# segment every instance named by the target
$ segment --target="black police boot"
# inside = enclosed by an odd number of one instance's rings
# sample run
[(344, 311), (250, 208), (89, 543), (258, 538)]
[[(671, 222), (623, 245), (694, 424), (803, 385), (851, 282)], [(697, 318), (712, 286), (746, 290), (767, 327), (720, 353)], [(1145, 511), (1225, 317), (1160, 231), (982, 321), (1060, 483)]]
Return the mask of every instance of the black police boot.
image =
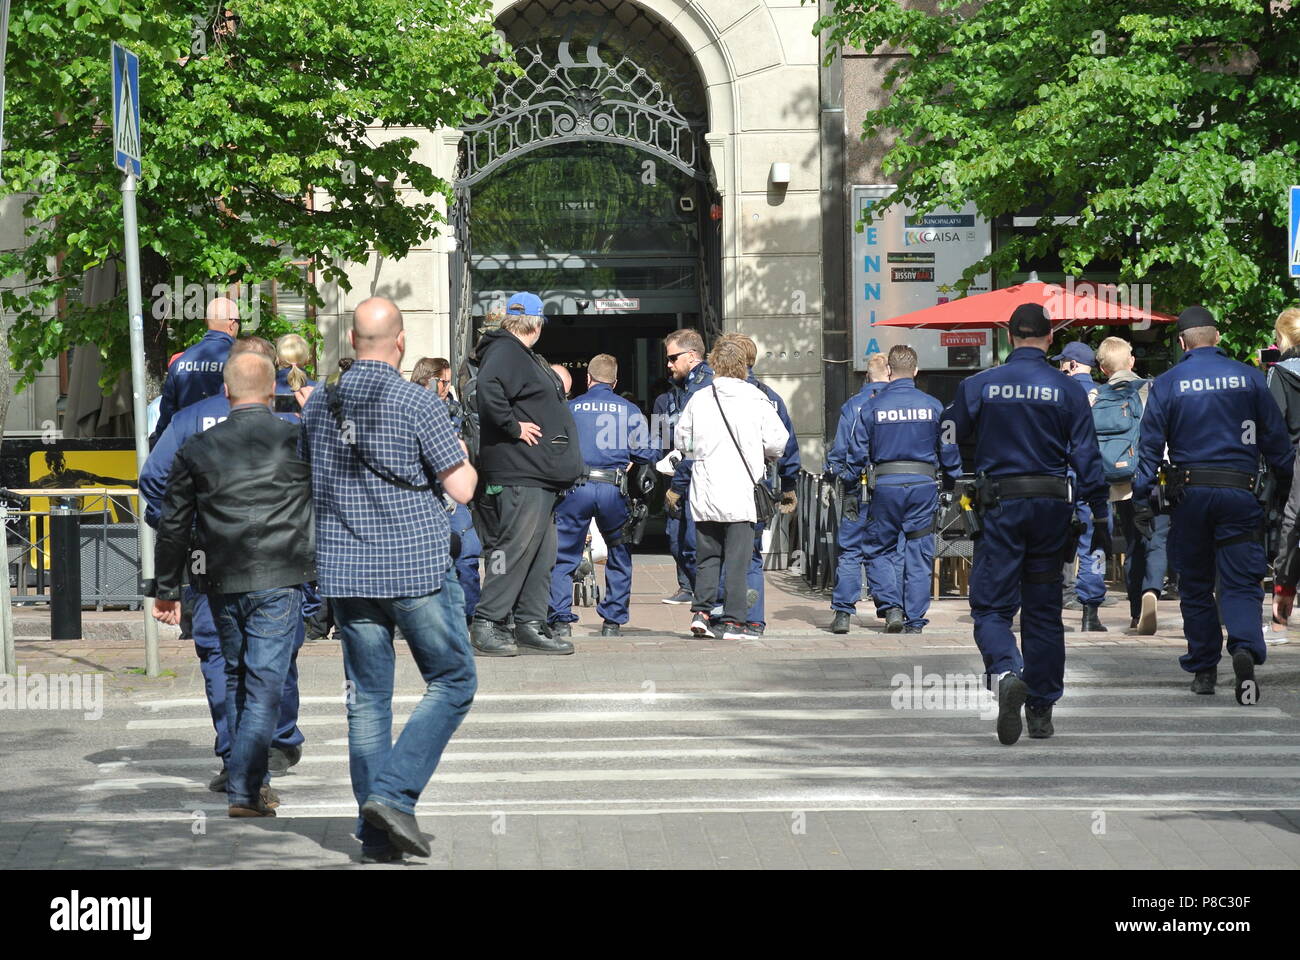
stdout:
[(844, 611), (836, 611), (833, 620), (830, 631), (834, 634), (845, 634), (849, 633), (851, 625), (851, 617), (849, 613)]
[(900, 633), (904, 630), (905, 620), (904, 614), (901, 608), (894, 607), (886, 610), (886, 632), (892, 634)]
[(1235, 693), (1237, 702), (1242, 705), (1253, 705), (1258, 703), (1260, 698), (1260, 689), (1255, 677), (1255, 660), (1253, 654), (1248, 650), (1240, 649), (1231, 657), (1236, 681)]
[(1054, 728), (1052, 722), (1052, 704), (1045, 707), (1036, 707), (1025, 705), (1025, 719), (1029, 738), (1042, 739), (1050, 738), (1054, 733)]
[(545, 623), (541, 621), (515, 621), (515, 641), (521, 651), (551, 655), (568, 655), (574, 653), (574, 644), (565, 638), (552, 636)]
[(1212, 668), (1196, 671), (1191, 686), (1192, 693), (1203, 695), (1214, 695), (1217, 678), (1217, 668)]
[(470, 632), (471, 645), (476, 655), (495, 657), (509, 657), (518, 655), (519, 651), (512, 635), (503, 624), (475, 618), (471, 625)]
[(621, 636), (621, 628), (619, 624), (611, 621), (604, 621), (601, 631), (601, 637), (617, 637)]
[(1007, 673), (1000, 680), (998, 690), (998, 700), (999, 710), (996, 729), (999, 741), (1004, 745), (1011, 745), (1017, 742), (1023, 729), (1021, 710), (1028, 696), (1028, 687), (1021, 678), (1012, 673)]
[(923, 628), (916, 626), (905, 626), (903, 633), (906, 634), (920, 634), (923, 632)]
[(1107, 628), (1101, 623), (1098, 614), (1099, 605), (1093, 604), (1087, 604), (1083, 606), (1081, 630), (1084, 632), (1107, 632)]
[(564, 621), (557, 621), (548, 624), (551, 635), (555, 637), (567, 638), (572, 636), (572, 626), (570, 622)]

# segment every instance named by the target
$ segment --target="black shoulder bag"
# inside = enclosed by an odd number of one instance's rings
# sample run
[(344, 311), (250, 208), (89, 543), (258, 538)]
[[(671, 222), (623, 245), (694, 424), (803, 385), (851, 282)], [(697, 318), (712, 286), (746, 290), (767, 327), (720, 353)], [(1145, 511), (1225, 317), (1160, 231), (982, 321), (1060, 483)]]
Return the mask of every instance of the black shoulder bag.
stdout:
[(771, 490), (764, 483), (756, 482), (742, 450), (731, 429), (716, 390), (716, 386), (711, 385), (713, 396), (723, 420), (724, 425), (740, 457), (746, 472), (753, 486), (753, 492), (756, 514), (756, 522), (760, 524), (766, 524), (772, 520), (777, 511), (776, 500)]
[[(351, 448), (364, 467), (385, 482), (403, 489), (418, 492), (433, 490), (433, 484), (414, 485), (384, 469), (376, 466), (362, 452), (359, 438), (355, 438), (351, 443), (343, 439), (344, 446)], [(338, 389), (339, 381), (325, 385), (327, 407), (333, 416), (341, 434), (347, 433), (344, 422), (342, 398)]]

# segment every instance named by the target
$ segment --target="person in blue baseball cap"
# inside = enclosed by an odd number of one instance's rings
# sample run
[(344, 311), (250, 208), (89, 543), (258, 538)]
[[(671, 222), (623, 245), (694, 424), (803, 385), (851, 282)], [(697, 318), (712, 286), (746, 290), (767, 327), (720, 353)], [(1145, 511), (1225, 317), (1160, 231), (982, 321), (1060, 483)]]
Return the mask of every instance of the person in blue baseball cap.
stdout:
[[(1068, 375), (1074, 376), (1081, 372), (1089, 374), (1090, 379), (1091, 370), (1096, 362), (1094, 350), (1085, 343), (1076, 341), (1066, 345), (1060, 354), (1053, 358), (1053, 362), (1061, 366), (1062, 371)], [(1066, 362), (1077, 365), (1082, 370), (1070, 369), (1065, 366)]]
[(471, 625), (471, 643), (477, 656), (515, 656), (523, 649), (533, 653), (563, 655), (574, 653), (572, 641), (554, 635), (547, 622), (552, 570), (556, 559), (557, 536), (553, 513), (558, 498), (586, 472), (575, 421), (561, 383), (544, 358), (534, 352), (544, 321), (542, 300), (534, 293), (516, 292), (507, 299), (500, 328), (487, 331), (475, 349), (479, 365), (475, 405), (480, 425), (479, 490), (475, 500), (475, 523), (487, 562), (480, 597)]

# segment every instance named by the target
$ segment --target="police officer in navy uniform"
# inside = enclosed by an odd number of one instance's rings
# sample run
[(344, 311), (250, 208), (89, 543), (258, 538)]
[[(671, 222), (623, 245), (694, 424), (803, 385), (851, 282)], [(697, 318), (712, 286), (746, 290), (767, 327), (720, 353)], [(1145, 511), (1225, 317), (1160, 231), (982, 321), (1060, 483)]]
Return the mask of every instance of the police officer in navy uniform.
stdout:
[[(158, 528), (167, 482), (177, 451), (191, 437), (205, 431), (227, 419), (231, 406), (223, 390), (177, 411), (154, 445), (140, 474), (139, 487), (145, 503), (145, 517), (150, 526)], [(209, 784), (210, 791), (226, 792), (227, 766), (231, 749), (226, 713), (226, 665), (208, 595), (192, 584), (184, 586), (186, 605), (192, 605), (192, 632), (215, 733), (214, 753), (222, 762), (222, 769)], [(296, 659), (306, 635), (306, 622), (322, 607), (319, 593), (310, 585), (305, 583), (302, 616), (295, 638), (295, 646), (280, 700), (279, 715), (270, 750), (269, 767), (273, 773), (281, 773), (300, 761), (305, 737), (298, 727), (300, 700)], [(275, 349), (262, 338), (250, 337), (237, 342), (230, 352), (258, 351), (274, 362)], [(278, 413), (279, 418), (293, 422), (301, 420), (296, 414)]]
[[(1104, 564), (1099, 564), (1091, 551), (1093, 521), (1090, 506), (1079, 501), (1075, 506), (1075, 518), (1080, 529), (1077, 541), (1077, 571), (1073, 583), (1077, 608), (1067, 602), (1064, 606), (1071, 609), (1082, 609), (1081, 630), (1088, 632), (1105, 632), (1107, 628), (1099, 621), (1098, 610), (1105, 598)], [(1063, 372), (1084, 389), (1086, 395), (1092, 394), (1098, 386), (1090, 373), (1096, 361), (1094, 351), (1083, 342), (1068, 343), (1054, 360)]]
[[(847, 634), (862, 590), (862, 569), (865, 562), (864, 539), (870, 504), (862, 502), (860, 476), (849, 464), (849, 445), (859, 410), (888, 385), (888, 363), (884, 354), (874, 353), (868, 360), (867, 378), (860, 390), (842, 405), (835, 436), (826, 461), (826, 473), (843, 484), (845, 509), (840, 521), (837, 539), (839, 553), (831, 606), (834, 613), (831, 629), (834, 634)], [(879, 576), (869, 568), (867, 574), (873, 598), (877, 597), (875, 580)], [(877, 614), (883, 612), (877, 599)]]
[[(942, 467), (945, 489), (951, 490), (963, 467), (957, 445), (941, 442), (940, 421), (943, 403), (914, 386), (918, 357), (912, 346), (896, 345), (888, 353), (889, 384), (872, 399), (860, 407), (848, 447), (852, 472), (871, 475), (870, 518), (865, 530), (864, 556), (869, 569), (882, 564), (897, 571), (895, 576), (882, 576), (875, 602), (885, 611), (887, 632), (919, 634), (928, 621), (934, 554), (934, 520), (939, 505), (936, 478)], [(901, 564), (894, 566), (900, 536), (904, 539)]]
[[(1004, 364), (964, 379), (940, 426), (945, 444), (974, 440), (976, 482), (963, 488), (974, 496), (983, 530), (976, 536), (970, 595), (975, 635), (990, 683), (996, 675), (999, 706), (997, 733), (1002, 744), (1014, 744), (1021, 735), (1023, 705), (1031, 739), (1052, 736), (1052, 706), (1062, 696), (1065, 658), (1062, 600), (1063, 565), (1072, 548), (1071, 523), (1074, 499), (1092, 504), (1094, 523), (1092, 551), (1110, 552), (1108, 492), (1090, 407), (1083, 391), (1045, 359), (1053, 337), (1050, 319), (1040, 304), (1021, 304), (1008, 322), (1013, 349)], [(1021, 623), (1023, 657), (1011, 627), (1022, 600)], [(1078, 479), (1072, 498), (1067, 473), (1071, 468)]]
[[(668, 604), (689, 604), (693, 602), (692, 579), (683, 558), (682, 529), (683, 518), (677, 510), (676, 515), (668, 514), (665, 518), (665, 534), (668, 540), (670, 553), (673, 557), (677, 581), (677, 591), (660, 602)], [(656, 396), (652, 409), (651, 426), (653, 435), (652, 442), (659, 449), (671, 450), (673, 433), (678, 415), (674, 393), (678, 379), (668, 381), (668, 389)], [(657, 466), (671, 478), (673, 472), (668, 461)]]
[[(1171, 466), (1163, 489), (1173, 489), (1171, 556), (1179, 577), (1180, 604), (1189, 651), (1179, 660), (1183, 669), (1194, 674), (1193, 693), (1214, 694), (1223, 643), (1220, 621), (1226, 624), (1239, 704), (1254, 704), (1260, 699), (1254, 670), (1267, 657), (1260, 612), (1266, 557), (1261, 535), (1263, 509), (1255, 493), (1261, 457), (1274, 472), (1282, 490), (1288, 489), (1294, 458), (1286, 425), (1260, 371), (1233, 360), (1220, 348), (1216, 320), (1203, 306), (1191, 306), (1180, 314), (1177, 325), (1184, 358), (1152, 382), (1141, 424), (1139, 468), (1134, 482), (1135, 521), (1149, 531), (1152, 521), (1150, 500), (1167, 444)], [(1219, 581), (1216, 611), (1216, 573)]]
[(224, 365), (240, 326), (238, 306), (234, 301), (224, 297), (218, 297), (209, 302), (206, 309), (207, 332), (202, 339), (188, 348), (170, 365), (162, 390), (158, 421), (150, 438), (151, 448), (162, 435), (177, 411), (198, 401), (222, 393)]
[[(683, 328), (669, 333), (665, 340), (668, 372), (673, 381), (670, 415), (673, 431), (682, 411), (696, 391), (711, 384), (714, 372), (705, 360), (705, 346), (701, 334), (693, 328)], [(696, 566), (695, 524), (691, 517), (687, 499), (689, 492), (692, 462), (682, 456), (677, 463), (664, 501), (669, 517), (678, 517), (678, 548), (683, 568), (690, 581), (693, 595)], [(671, 603), (681, 603), (679, 594), (664, 601)]]
[(552, 573), (550, 605), (548, 620), (553, 636), (572, 636), (571, 624), (579, 619), (572, 611), (573, 574), (581, 559), (592, 518), (607, 544), (606, 589), (596, 610), (603, 620), (601, 636), (621, 636), (621, 625), (628, 622), (632, 574), (631, 551), (623, 536), (628, 519), (627, 472), (631, 461), (647, 463), (657, 460), (658, 450), (650, 446), (649, 427), (638, 406), (616, 394), (617, 360), (609, 354), (599, 354), (588, 365), (588, 392), (568, 402), (575, 421), (587, 472), (585, 481), (567, 491), (555, 508), (557, 539), (556, 561)]

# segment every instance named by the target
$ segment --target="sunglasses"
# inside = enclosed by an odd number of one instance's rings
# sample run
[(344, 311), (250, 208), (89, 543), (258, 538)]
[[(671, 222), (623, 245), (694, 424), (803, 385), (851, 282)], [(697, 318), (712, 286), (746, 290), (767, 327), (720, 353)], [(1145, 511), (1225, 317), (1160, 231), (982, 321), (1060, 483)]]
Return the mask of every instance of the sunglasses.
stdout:
[(667, 355), (667, 362), (670, 364), (674, 363), (680, 357), (692, 352), (693, 351), (683, 351), (676, 353)]

